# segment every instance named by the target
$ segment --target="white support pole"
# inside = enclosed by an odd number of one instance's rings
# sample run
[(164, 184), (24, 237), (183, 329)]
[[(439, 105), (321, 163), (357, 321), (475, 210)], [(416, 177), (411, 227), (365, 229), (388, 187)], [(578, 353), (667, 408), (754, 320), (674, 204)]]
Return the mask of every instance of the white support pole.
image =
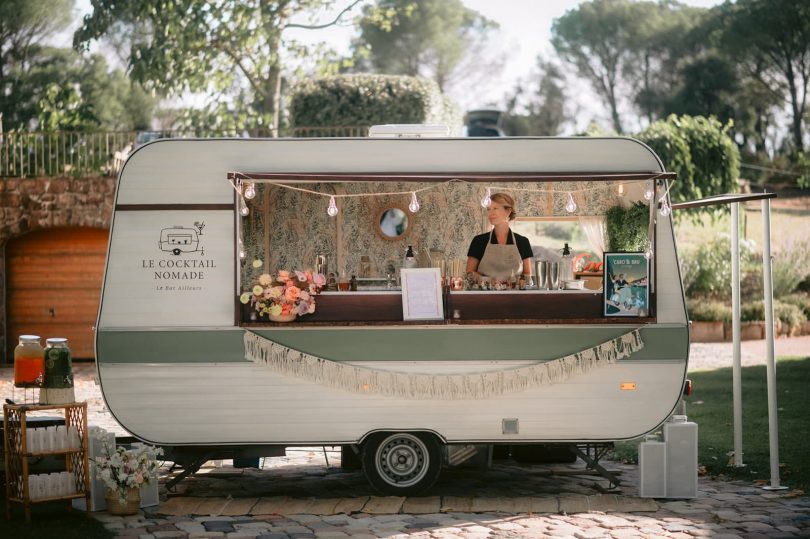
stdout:
[(739, 203), (732, 203), (731, 208), (731, 257), (732, 279), (732, 324), (733, 346), (733, 369), (732, 373), (733, 385), (733, 417), (734, 467), (743, 467), (742, 421), (741, 368), (741, 330), (740, 307), (740, 255), (739, 232)]
[(773, 294), (771, 247), (770, 236), (770, 199), (761, 200), (762, 207), (763, 229), (763, 277), (766, 333), (767, 373), (767, 388), (769, 439), (770, 471), (771, 480), (770, 485), (762, 487), (767, 490), (780, 490), (788, 488), (780, 486), (777, 402), (774, 331)]

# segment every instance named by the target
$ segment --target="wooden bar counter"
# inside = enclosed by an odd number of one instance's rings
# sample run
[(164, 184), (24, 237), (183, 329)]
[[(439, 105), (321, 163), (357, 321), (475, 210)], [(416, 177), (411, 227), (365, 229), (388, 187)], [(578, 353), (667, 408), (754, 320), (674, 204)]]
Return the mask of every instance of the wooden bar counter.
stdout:
[[(586, 290), (559, 290), (459, 291), (447, 293), (445, 297), (445, 320), (403, 320), (401, 294), (400, 290), (341, 292), (323, 292), (316, 297), (316, 312), (305, 316), (299, 321), (282, 324), (286, 326), (374, 325), (521, 324), (655, 324), (655, 317), (603, 317), (602, 312), (602, 292)], [(277, 324), (260, 320), (243, 323), (247, 327), (257, 327)]]

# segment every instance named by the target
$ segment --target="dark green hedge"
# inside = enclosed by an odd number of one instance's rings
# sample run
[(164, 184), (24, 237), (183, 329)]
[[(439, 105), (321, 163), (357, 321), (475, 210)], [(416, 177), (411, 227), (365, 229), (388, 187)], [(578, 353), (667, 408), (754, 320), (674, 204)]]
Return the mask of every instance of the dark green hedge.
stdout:
[(293, 90), (290, 102), (290, 123), (294, 127), (368, 126), (382, 124), (417, 124), (424, 123), (448, 125), (454, 133), (461, 126), (461, 113), (453, 103), (443, 96), (434, 82), (417, 77), (367, 74), (354, 74), (328, 77), (305, 81), (297, 85)]

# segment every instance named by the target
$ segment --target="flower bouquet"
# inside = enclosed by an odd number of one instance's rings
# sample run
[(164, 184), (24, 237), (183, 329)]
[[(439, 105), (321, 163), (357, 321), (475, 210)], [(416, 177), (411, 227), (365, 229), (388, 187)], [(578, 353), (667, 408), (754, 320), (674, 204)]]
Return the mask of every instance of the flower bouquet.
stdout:
[(322, 274), (309, 271), (296, 271), (292, 272), (281, 270), (275, 278), (266, 273), (259, 276), (258, 283), (253, 286), (250, 292), (243, 293), (240, 297), (241, 303), (250, 305), (261, 316), (268, 315), (271, 319), (290, 320), (301, 315), (315, 313), (315, 297), (325, 283), (325, 278)]
[(129, 450), (122, 446), (118, 446), (111, 452), (109, 447), (105, 442), (103, 454), (91, 459), (98, 473), (99, 478), (103, 481), (110, 491), (118, 494), (120, 505), (126, 505), (129, 491), (148, 484), (159, 468), (156, 458), (164, 453), (162, 449), (144, 445), (140, 445)]

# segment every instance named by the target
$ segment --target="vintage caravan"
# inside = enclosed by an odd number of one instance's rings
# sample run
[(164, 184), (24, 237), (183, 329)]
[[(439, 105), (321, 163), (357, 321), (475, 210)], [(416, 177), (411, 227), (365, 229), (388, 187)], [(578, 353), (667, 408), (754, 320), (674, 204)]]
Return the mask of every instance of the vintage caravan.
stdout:
[[(155, 141), (134, 151), (120, 172), (96, 337), (98, 378), (109, 410), (124, 427), (142, 440), (205, 458), (228, 448), (267, 454), (293, 445), (339, 445), (357, 449), (368, 480), (382, 492), (405, 494), (422, 491), (435, 481), (444, 462), (461, 460), (459, 448), (538, 443), (597, 444), (636, 437), (653, 430), (668, 418), (681, 398), (687, 368), (689, 333), (669, 206), (668, 187), (674, 178), (647, 146), (628, 138), (348, 138), (344, 139), (224, 139)], [(471, 238), (487, 230), (485, 199), (500, 190), (515, 195), (520, 218), (589, 221), (600, 240), (606, 208), (642, 201), (650, 209), (644, 280), (649, 302), (630, 316), (609, 316), (603, 289), (553, 290), (535, 288), (499, 290), (455, 289), (452, 260), (465, 259)], [(282, 270), (314, 270), (316, 263), (337, 278), (357, 276), (357, 290), (323, 290), (316, 298), (315, 311), (290, 322), (269, 321), (239, 300)], [(403, 292), (400, 270), (407, 245), (413, 245), (420, 266), (441, 266)], [(379, 224), (391, 209), (402, 222), (398, 232), (384, 234)], [(416, 297), (438, 316), (421, 316), (419, 308), (402, 308)]]

